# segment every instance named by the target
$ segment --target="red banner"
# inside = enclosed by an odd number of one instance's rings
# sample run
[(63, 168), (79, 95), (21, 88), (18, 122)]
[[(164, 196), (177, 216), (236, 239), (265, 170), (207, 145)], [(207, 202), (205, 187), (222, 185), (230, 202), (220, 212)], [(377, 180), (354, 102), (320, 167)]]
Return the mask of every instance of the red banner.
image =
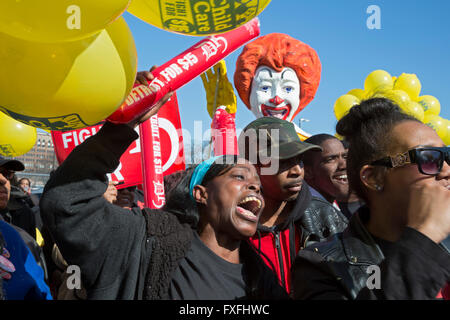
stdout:
[[(176, 94), (174, 94), (168, 102), (163, 106), (158, 114), (159, 131), (161, 150), (156, 150), (159, 160), (155, 165), (160, 167), (163, 175), (167, 175), (177, 171), (185, 169), (185, 161), (183, 143), (183, 138), (181, 132), (181, 125)], [(141, 162), (141, 148), (140, 139), (136, 139), (125, 152), (120, 159), (120, 163), (116, 171), (108, 176), (108, 179), (123, 182), (117, 189), (143, 184), (143, 176)], [(55, 151), (57, 159), (60, 165), (64, 161), (73, 149), (91, 136), (96, 134), (100, 129), (103, 123), (97, 125), (80, 129), (65, 132), (57, 131), (52, 131), (52, 139), (55, 147)], [(139, 127), (135, 130), (139, 135)], [(161, 193), (159, 187), (157, 193)], [(156, 185), (154, 191), (156, 192)]]
[(154, 115), (148, 120), (143, 123), (139, 126), (141, 139), (141, 161), (143, 170), (144, 200), (147, 207), (155, 209), (158, 209), (163, 207), (165, 203), (165, 196), (163, 175), (161, 145), (158, 122), (158, 116)]
[(213, 66), (222, 59), (227, 56), (247, 42), (260, 35), (259, 20), (256, 18), (246, 24), (234, 30), (218, 35), (211, 36), (204, 39), (174, 58), (152, 71), (155, 78), (147, 85), (136, 84), (125, 101), (107, 120), (117, 123), (127, 123), (134, 119), (136, 119), (149, 110), (167, 93), (178, 89)]
[(165, 203), (164, 183), (163, 176), (179, 170), (185, 170), (184, 157), (184, 151), (181, 130), (181, 126), (175, 127), (172, 123), (180, 123), (179, 112), (174, 113), (171, 108), (177, 104), (176, 95), (173, 95), (169, 102), (160, 110), (158, 114), (153, 116), (147, 121), (140, 125), (140, 129), (142, 157), (141, 158), (143, 171), (144, 193), (145, 203), (147, 207), (157, 209), (163, 207)]

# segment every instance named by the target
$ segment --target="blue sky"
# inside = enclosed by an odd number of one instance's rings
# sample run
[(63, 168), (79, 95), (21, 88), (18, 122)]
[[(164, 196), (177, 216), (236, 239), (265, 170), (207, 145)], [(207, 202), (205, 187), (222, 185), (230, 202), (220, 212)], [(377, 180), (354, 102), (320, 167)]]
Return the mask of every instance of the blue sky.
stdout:
[[(335, 100), (353, 88), (363, 88), (364, 80), (371, 71), (382, 68), (395, 76), (405, 73), (415, 73), (422, 83), (421, 95), (432, 95), (438, 98), (441, 104), (441, 116), (450, 120), (450, 92), (449, 87), (450, 65), (450, 23), (447, 18), (450, 11), (450, 1), (444, 0), (415, 1), (411, 0), (341, 0), (273, 0), (259, 16), (261, 24), (261, 35), (277, 32), (287, 34), (308, 44), (316, 50), (322, 62), (322, 76), (320, 85), (315, 98), (294, 120), (298, 125), (299, 118), (305, 118), (311, 121), (303, 123), (302, 128), (311, 134), (324, 133), (334, 134), (336, 121), (333, 110)], [(160, 65), (182, 52), (200, 40), (201, 38), (176, 34), (161, 30), (125, 13), (124, 16), (134, 36), (138, 53), (138, 70), (147, 70), (153, 65)], [(203, 121), (204, 131), (210, 126), (211, 120), (206, 110), (206, 97), (201, 80), (197, 78), (177, 91), (182, 127), (193, 133), (194, 121)], [(381, 10), (381, 30), (368, 30), (366, 23), (370, 15), (365, 12), (370, 5), (378, 5)], [(256, 118), (237, 97), (238, 107), (236, 117), (236, 128), (242, 128)], [(241, 53), (242, 47), (226, 58), (229, 78), (232, 82), (237, 56)]]

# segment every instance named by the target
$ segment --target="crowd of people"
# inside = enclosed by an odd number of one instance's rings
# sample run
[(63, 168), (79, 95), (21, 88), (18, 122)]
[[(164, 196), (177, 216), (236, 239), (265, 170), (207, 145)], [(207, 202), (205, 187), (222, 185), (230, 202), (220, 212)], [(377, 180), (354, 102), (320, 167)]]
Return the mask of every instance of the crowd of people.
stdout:
[[(199, 164), (165, 177), (166, 205), (160, 210), (144, 208), (141, 191), (135, 187), (117, 190), (116, 182), (108, 182), (107, 175), (115, 170), (122, 154), (138, 136), (133, 128), (157, 112), (168, 98), (170, 93), (159, 105), (140, 118), (128, 124), (106, 123), (99, 132), (77, 147), (51, 176), (39, 201), (30, 195), (30, 179), (15, 179), (15, 173), (25, 169), (18, 160), (0, 159), (0, 285), (0, 298), (13, 300), (32, 299), (165, 299), (173, 300), (296, 299), (421, 299), (450, 298), (450, 152), (434, 130), (405, 114), (390, 100), (383, 98), (369, 99), (354, 107), (338, 123), (336, 129), (343, 141), (329, 134), (319, 134), (301, 141), (292, 122), (273, 117), (261, 117), (247, 125), (239, 137), (239, 154), (213, 157)], [(66, 272), (71, 265), (80, 269), (80, 286), (68, 286), (71, 273)]]

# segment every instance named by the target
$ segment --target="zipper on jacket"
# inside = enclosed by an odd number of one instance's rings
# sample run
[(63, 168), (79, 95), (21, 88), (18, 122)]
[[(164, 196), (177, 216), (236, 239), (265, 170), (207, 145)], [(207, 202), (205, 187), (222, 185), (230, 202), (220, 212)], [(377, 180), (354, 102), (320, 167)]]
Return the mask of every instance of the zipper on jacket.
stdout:
[(278, 260), (279, 261), (280, 273), (281, 281), (284, 288), (286, 288), (285, 278), (284, 269), (283, 259), (282, 254), (280, 241), (279, 234), (280, 233), (272, 232), (275, 238), (275, 246), (277, 250)]
[(304, 239), (302, 244), (300, 248), (301, 250), (305, 248), (306, 248), (308, 240), (309, 240), (310, 236), (310, 234), (308, 234)]

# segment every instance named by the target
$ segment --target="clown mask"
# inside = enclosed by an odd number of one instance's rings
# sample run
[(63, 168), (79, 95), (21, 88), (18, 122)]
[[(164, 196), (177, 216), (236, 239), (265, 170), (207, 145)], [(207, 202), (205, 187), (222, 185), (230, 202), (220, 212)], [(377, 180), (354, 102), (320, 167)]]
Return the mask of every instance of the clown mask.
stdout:
[(284, 68), (280, 73), (267, 66), (261, 66), (257, 68), (251, 87), (250, 100), (251, 109), (257, 118), (265, 116), (271, 116), (292, 122), (295, 112), (300, 105), (300, 82), (294, 70), (288, 67)]

